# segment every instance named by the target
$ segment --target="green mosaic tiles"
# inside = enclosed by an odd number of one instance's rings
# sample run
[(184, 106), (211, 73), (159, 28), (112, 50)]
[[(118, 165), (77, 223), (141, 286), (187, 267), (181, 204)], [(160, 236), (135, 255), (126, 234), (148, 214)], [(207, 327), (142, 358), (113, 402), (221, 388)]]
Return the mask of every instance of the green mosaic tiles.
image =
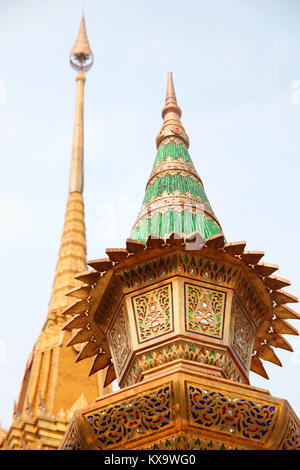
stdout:
[(146, 242), (147, 239), (150, 233), (159, 237), (163, 237), (170, 233), (175, 232), (179, 234), (183, 233), (187, 236), (196, 231), (200, 233), (205, 240), (216, 234), (221, 233), (219, 226), (212, 220), (208, 220), (201, 214), (194, 215), (187, 211), (183, 212), (180, 214), (172, 210), (171, 210), (164, 214), (157, 213), (150, 219), (144, 218), (139, 226), (135, 228), (131, 235), (131, 238), (141, 241)]
[[(212, 236), (222, 232), (221, 228), (216, 220), (202, 185), (196, 173), (185, 143), (178, 143), (178, 139), (165, 144), (161, 143), (158, 149), (154, 165), (158, 172), (147, 188), (138, 220), (132, 229), (131, 238), (145, 242), (150, 234), (163, 238), (175, 232), (184, 237), (197, 232), (206, 240)], [(166, 162), (162, 173), (159, 168), (162, 162)], [(174, 165), (171, 164), (174, 159)]]
[(171, 175), (173, 174), (167, 174), (161, 178), (157, 177), (152, 184), (150, 184), (147, 190), (144, 198), (143, 203), (148, 203), (153, 197), (157, 197), (161, 196), (165, 192), (171, 194), (178, 190), (182, 194), (188, 193), (194, 197), (200, 197), (202, 202), (208, 202), (207, 197), (200, 183), (192, 179), (191, 176), (183, 176), (179, 174)]
[(159, 146), (155, 161), (153, 167), (154, 168), (158, 162), (160, 162), (164, 161), (169, 157), (170, 157), (176, 161), (179, 157), (180, 158), (187, 162), (192, 162), (191, 158), (185, 145), (186, 144), (176, 144), (175, 142), (171, 142), (166, 145), (163, 144), (163, 143)]

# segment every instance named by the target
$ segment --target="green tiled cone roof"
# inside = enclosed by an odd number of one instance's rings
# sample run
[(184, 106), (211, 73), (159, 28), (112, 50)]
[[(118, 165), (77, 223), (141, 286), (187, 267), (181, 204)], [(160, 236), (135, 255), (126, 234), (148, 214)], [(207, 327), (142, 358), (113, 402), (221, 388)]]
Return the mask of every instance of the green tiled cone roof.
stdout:
[(131, 233), (131, 238), (145, 243), (150, 234), (156, 237), (165, 238), (174, 231), (185, 238), (197, 231), (206, 240), (212, 236), (223, 232), (210, 206), (201, 181), (194, 167), (186, 146), (180, 139), (174, 139), (166, 143), (162, 142), (159, 147), (148, 184), (140, 213)]

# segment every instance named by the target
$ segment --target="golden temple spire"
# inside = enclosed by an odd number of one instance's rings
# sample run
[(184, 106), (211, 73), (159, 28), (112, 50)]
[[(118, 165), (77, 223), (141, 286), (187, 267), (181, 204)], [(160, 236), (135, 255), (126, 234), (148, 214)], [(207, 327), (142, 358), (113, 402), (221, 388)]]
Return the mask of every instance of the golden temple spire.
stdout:
[[(76, 77), (76, 101), (69, 190), (63, 230), (46, 322), (27, 362), (18, 401), (14, 409), (12, 424), (6, 440), (10, 448), (49, 449), (57, 448), (67, 426), (71, 415), (78, 406), (85, 406), (103, 393), (103, 374), (86, 379), (88, 372), (84, 363), (79, 371), (71, 372), (75, 351), (65, 347), (69, 341), (71, 333), (62, 331), (62, 325), (70, 316), (63, 313), (65, 307), (71, 303), (72, 299), (64, 294), (83, 284), (74, 278), (76, 274), (86, 269), (86, 245), (83, 188), (83, 111), (85, 72), (93, 64), (93, 55), (87, 39), (84, 18), (82, 18), (78, 37), (70, 55), (71, 66), (79, 71)], [(83, 380), (85, 381), (84, 395), (81, 389)], [(0, 429), (0, 448), (1, 446), (1, 427)]]
[[(84, 16), (82, 16), (78, 37), (70, 54), (70, 62), (72, 67), (79, 72), (76, 77), (76, 100), (70, 173), (69, 186), (69, 194), (66, 211), (65, 220), (56, 270), (49, 307), (48, 320), (52, 320), (56, 321), (60, 318), (62, 310), (71, 300), (64, 295), (68, 290), (79, 285), (79, 281), (74, 281), (75, 274), (85, 269), (86, 265), (86, 244), (84, 214), (84, 204), (82, 195), (84, 174), (83, 169), (84, 145), (84, 121), (83, 123), (85, 71), (89, 70), (93, 63), (94, 58), (87, 37)], [(62, 316), (61, 320), (66, 320)]]

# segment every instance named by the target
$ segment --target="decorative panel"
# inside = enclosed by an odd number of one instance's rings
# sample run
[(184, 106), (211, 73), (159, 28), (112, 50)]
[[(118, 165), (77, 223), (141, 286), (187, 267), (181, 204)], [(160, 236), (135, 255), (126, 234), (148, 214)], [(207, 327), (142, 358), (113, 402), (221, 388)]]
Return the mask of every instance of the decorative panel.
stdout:
[(141, 343), (165, 334), (173, 331), (173, 302), (172, 285), (171, 283), (164, 286), (148, 291), (136, 296), (132, 299), (138, 338), (139, 343)]
[(203, 438), (198, 435), (185, 432), (185, 433), (182, 432), (165, 437), (167, 438), (162, 439), (152, 442), (147, 446), (143, 446), (137, 449), (140, 450), (241, 450), (246, 448), (239, 445), (210, 438)]
[(125, 270), (118, 274), (118, 279), (125, 293), (147, 285), (160, 279), (162, 280), (167, 276), (179, 274), (188, 276), (195, 279), (216, 284), (221, 288), (223, 287), (234, 289), (241, 299), (256, 326), (260, 326), (264, 318), (266, 307), (261, 300), (258, 293), (246, 276), (241, 268), (237, 266), (219, 259), (214, 259), (200, 255), (186, 253), (172, 253), (165, 256), (158, 257)]
[[(202, 365), (211, 367), (211, 373), (235, 381), (243, 383), (244, 379), (231, 357), (226, 350), (211, 346), (198, 344), (194, 342), (183, 340), (175, 340), (164, 345), (161, 345), (148, 352), (137, 355), (126, 376), (125, 385), (128, 386), (138, 382), (146, 371), (162, 365), (169, 363), (178, 359), (182, 359), (194, 362)], [(209, 374), (209, 368), (205, 370)]]
[(291, 416), (290, 415), (287, 431), (282, 444), (281, 450), (300, 450), (300, 431), (299, 422), (298, 422)]
[(64, 450), (81, 450), (81, 446), (76, 432), (75, 429), (74, 425), (73, 425), (67, 437), (67, 439), (64, 443)]
[(98, 445), (103, 449), (112, 448), (121, 444), (125, 444), (130, 440), (140, 438), (148, 434), (152, 434), (168, 427), (174, 425), (174, 402), (172, 384), (170, 383), (142, 393), (138, 394), (131, 398), (118, 402), (94, 412), (86, 413), (85, 418), (90, 428), (93, 432), (97, 440)]
[[(126, 449), (173, 450), (204, 450), (255, 449), (276, 450), (299, 449), (299, 421), (286, 401), (271, 397), (268, 392), (252, 387), (241, 387), (236, 383), (214, 378), (194, 377), (192, 381), (187, 373), (174, 372), (155, 379), (155, 383), (147, 381), (141, 382), (138, 388), (132, 388), (117, 392), (108, 398), (104, 397), (87, 409), (77, 411), (62, 443), (62, 449), (78, 449), (95, 448), (101, 450)], [(179, 414), (175, 414), (175, 406)]]
[(120, 373), (130, 352), (129, 331), (127, 319), (127, 314), (126, 314), (124, 305), (122, 305), (118, 314), (116, 318), (113, 326), (109, 333), (111, 343), (116, 362), (117, 367), (119, 372)]
[(241, 361), (244, 367), (247, 369), (249, 365), (251, 357), (255, 333), (253, 328), (249, 321), (246, 317), (238, 303), (234, 300), (232, 310), (233, 319), (232, 326), (232, 346), (234, 350), (237, 354)]
[(210, 289), (206, 287), (192, 284), (185, 283), (185, 318), (186, 330), (191, 332), (222, 339), (223, 335), (223, 328), (225, 305), (226, 297), (226, 293), (215, 289)]
[(217, 431), (234, 436), (253, 440), (262, 443), (266, 442), (268, 437), (274, 426), (279, 408), (276, 404), (246, 397), (236, 394), (216, 391), (201, 387), (197, 384), (186, 383), (187, 399), (189, 410), (189, 420), (192, 425), (213, 431)]

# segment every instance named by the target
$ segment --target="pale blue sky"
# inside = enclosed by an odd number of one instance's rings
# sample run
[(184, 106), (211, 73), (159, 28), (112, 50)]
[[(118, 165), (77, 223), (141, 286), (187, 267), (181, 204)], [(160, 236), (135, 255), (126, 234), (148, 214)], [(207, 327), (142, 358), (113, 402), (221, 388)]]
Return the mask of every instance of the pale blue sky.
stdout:
[[(77, 35), (83, 4), (90, 43), (95, 55), (95, 65), (87, 75), (85, 110), (85, 193), (88, 259), (102, 258), (106, 247), (123, 247), (143, 197), (145, 187), (155, 156), (155, 139), (160, 127), (167, 72), (173, 71), (178, 102), (183, 111), (182, 121), (191, 139), (190, 154), (204, 184), (210, 202), (221, 223), (228, 241), (246, 240), (248, 249), (266, 251), (264, 261), (279, 264), (278, 275), (292, 281), (289, 292), (300, 296), (298, 233), (300, 228), (299, 205), (300, 105), (292, 101), (292, 83), (300, 79), (300, 1), (294, 0), (151, 0), (76, 1), (1, 0), (0, 31), (1, 70), (0, 79), (0, 156), (1, 162), (0, 185), (0, 275), (1, 297), (0, 363), (0, 420), (7, 428), (11, 420), (13, 401), (18, 395), (27, 358), (45, 320), (62, 229), (68, 186), (75, 93), (75, 73), (69, 65), (68, 55)], [(288, 335), (286, 339), (294, 345), (295, 354), (277, 350), (283, 369), (265, 362), (270, 382), (251, 374), (251, 384), (270, 390), (274, 396), (287, 398), (296, 411), (300, 414), (300, 339)], [(113, 219), (108, 232), (103, 227), (107, 208), (111, 208)]]

